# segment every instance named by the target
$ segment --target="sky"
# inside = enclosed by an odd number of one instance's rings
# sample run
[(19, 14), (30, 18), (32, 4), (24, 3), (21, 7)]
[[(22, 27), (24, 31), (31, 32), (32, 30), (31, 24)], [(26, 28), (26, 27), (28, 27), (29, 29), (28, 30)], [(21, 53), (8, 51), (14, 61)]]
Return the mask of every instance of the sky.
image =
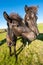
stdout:
[(18, 13), (23, 19), (25, 15), (25, 10), (24, 9), (25, 5), (32, 6), (37, 6), (38, 5), (39, 6), (38, 11), (38, 15), (37, 13), (38, 18), (37, 23), (43, 23), (43, 0), (0, 0), (0, 29), (3, 28), (7, 28), (7, 21), (4, 19), (3, 14), (4, 10), (5, 11), (9, 14), (13, 12), (16, 13)]

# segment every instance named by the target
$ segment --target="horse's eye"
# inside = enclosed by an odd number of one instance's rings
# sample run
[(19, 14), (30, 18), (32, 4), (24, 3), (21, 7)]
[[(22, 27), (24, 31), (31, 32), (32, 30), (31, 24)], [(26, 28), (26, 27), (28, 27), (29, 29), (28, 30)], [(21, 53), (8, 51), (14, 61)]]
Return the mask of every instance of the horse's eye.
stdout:
[(9, 22), (12, 23), (12, 21)]

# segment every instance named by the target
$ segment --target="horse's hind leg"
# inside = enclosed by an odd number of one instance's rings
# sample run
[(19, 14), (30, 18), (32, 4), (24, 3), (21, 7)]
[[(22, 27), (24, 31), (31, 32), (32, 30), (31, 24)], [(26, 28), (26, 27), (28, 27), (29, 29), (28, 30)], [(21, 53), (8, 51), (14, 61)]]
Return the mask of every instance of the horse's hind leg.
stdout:
[(23, 47), (26, 45), (26, 38), (25, 40), (22, 36)]
[(16, 57), (16, 42), (14, 45), (14, 54)]

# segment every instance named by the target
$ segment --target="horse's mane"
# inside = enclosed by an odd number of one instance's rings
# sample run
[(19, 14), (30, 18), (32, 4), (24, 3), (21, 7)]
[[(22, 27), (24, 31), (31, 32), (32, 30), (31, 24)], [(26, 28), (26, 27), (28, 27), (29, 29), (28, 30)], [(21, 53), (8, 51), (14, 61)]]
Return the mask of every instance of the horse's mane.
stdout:
[(36, 6), (32, 6), (28, 8), (32, 10), (36, 13), (37, 11), (37, 7)]

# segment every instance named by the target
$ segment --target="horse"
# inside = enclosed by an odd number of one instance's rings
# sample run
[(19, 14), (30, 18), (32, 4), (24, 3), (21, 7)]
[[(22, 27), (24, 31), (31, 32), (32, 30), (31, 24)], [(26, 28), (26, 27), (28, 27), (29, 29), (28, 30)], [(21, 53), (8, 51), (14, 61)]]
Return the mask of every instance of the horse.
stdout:
[[(26, 5), (25, 4), (25, 9), (26, 15), (25, 13), (24, 21), (25, 25), (33, 31), (35, 31), (33, 32), (37, 35), (39, 35), (39, 32), (37, 27), (37, 23), (36, 23), (38, 18), (37, 15), (38, 6), (33, 6), (29, 7)], [(32, 21), (33, 19), (33, 23)]]
[[(36, 26), (36, 21), (34, 21), (34, 18), (33, 19), (31, 19), (32, 17), (30, 18), (31, 15), (29, 16), (29, 15), (27, 16), (27, 13), (26, 14), (27, 19), (26, 18), (23, 19), (17, 14), (16, 13), (12, 13), (9, 15), (4, 11), (4, 12), (3, 14), (5, 19), (6, 19), (7, 22), (8, 30), (7, 30), (7, 37), (6, 38), (7, 39), (7, 44), (8, 44), (9, 50), (10, 52), (9, 52), (11, 56), (11, 47), (13, 45), (14, 46), (14, 54), (16, 56), (16, 41), (17, 41), (17, 37), (20, 36), (25, 40), (25, 39), (28, 39), (29, 42), (29, 40), (32, 41), (36, 39), (38, 33), (38, 30)], [(23, 23), (25, 22), (24, 19), (26, 20), (26, 22), (29, 22), (29, 21), (32, 22), (31, 24), (31, 26), (29, 27), (27, 25)], [(34, 27), (33, 28), (34, 30), (30, 29), (30, 27), (32, 27), (33, 25), (34, 24)], [(34, 28), (35, 27), (37, 31), (37, 33), (34, 31), (35, 30)], [(35, 20), (36, 20), (36, 18), (34, 14)], [(28, 13), (30, 12), (28, 11)], [(29, 25), (30, 25), (30, 22)], [(29, 18), (29, 19), (28, 19)], [(27, 19), (28, 19), (28, 20)], [(35, 22), (35, 23), (34, 23)], [(32, 24), (33, 23), (33, 24)]]

